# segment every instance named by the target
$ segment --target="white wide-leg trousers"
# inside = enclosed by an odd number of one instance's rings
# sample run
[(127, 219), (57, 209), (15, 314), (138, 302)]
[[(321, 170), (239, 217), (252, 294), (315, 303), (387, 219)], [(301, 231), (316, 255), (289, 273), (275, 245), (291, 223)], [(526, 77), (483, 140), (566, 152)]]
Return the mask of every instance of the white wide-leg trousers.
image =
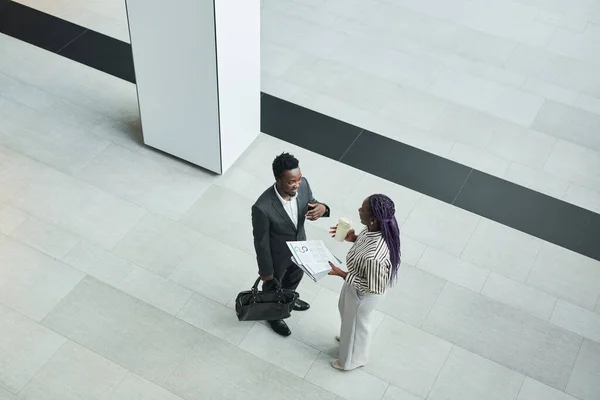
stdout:
[(344, 370), (350, 370), (363, 366), (368, 362), (369, 354), (369, 348), (372, 334), (371, 321), (371, 314), (375, 310), (377, 305), (383, 296), (370, 293), (364, 293), (359, 291), (352, 285), (345, 282), (340, 295), (338, 306), (341, 318), (340, 343), (338, 361)]

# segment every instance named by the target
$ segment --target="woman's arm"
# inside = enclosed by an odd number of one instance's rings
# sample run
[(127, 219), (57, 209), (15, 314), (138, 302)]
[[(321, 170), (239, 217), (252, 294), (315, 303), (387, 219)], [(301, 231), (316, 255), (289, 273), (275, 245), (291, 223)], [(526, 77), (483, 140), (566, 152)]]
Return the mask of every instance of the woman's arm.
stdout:
[(375, 259), (364, 260), (367, 264), (366, 269), (365, 288), (367, 292), (371, 293), (382, 294), (385, 290), (386, 286), (388, 283), (388, 269), (385, 264)]
[(353, 273), (346, 273), (344, 277), (347, 282), (355, 286), (359, 290), (366, 293), (383, 294), (388, 281), (388, 271), (386, 265), (375, 259), (369, 259), (361, 261), (365, 264), (363, 270), (364, 276)]

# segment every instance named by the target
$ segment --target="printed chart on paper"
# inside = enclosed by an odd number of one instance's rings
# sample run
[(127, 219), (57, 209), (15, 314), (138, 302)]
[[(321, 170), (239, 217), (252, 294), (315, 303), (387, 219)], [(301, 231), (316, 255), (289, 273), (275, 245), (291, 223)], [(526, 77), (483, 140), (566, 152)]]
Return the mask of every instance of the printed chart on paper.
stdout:
[(299, 241), (295, 242), (286, 242), (292, 254), (293, 261), (308, 274), (311, 279), (317, 280), (326, 275), (331, 269), (329, 262), (339, 262), (339, 261), (326, 246), (323, 241)]

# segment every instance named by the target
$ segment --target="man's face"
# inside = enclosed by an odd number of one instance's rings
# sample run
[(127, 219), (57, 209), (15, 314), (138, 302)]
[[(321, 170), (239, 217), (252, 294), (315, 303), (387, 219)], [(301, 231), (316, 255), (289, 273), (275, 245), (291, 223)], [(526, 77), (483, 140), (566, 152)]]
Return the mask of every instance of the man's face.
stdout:
[(285, 171), (281, 177), (277, 181), (278, 188), (287, 195), (292, 197), (295, 196), (300, 186), (302, 179), (302, 174), (300, 168)]

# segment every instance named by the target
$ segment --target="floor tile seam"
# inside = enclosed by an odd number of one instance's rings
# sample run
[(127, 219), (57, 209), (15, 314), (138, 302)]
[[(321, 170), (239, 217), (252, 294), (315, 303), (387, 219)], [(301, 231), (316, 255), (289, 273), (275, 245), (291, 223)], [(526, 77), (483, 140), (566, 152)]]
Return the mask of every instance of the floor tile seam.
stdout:
[[(97, 279), (83, 271), (63, 261), (66, 256), (81, 243), (86, 243), (86, 241), (82, 239), (78, 236), (70, 232), (66, 232), (72, 235), (78, 239), (78, 243), (65, 254), (62, 258), (58, 258), (43, 251), (37, 248), (30, 244), (25, 242), (18, 238), (11, 235), (13, 234), (6, 235), (9, 239), (15, 241), (21, 245), (26, 247), (38, 254), (42, 255), (53, 260), (53, 261), (65, 266), (68, 267), (75, 272), (78, 272), (84, 275), (73, 287), (77, 286), (86, 276), (90, 276), (95, 279)], [(39, 219), (38, 217), (28, 215), (28, 218), (32, 218), (54, 227), (60, 230), (66, 231), (53, 223)], [(40, 320), (41, 323), (47, 315)], [(64, 296), (66, 297), (70, 292), (70, 291)], [(64, 297), (59, 300), (62, 301)], [(52, 310), (47, 313), (49, 314)], [(19, 226), (24, 222), (24, 220)], [(33, 320), (30, 316), (29, 318)], [(57, 305), (61, 303), (59, 302)]]
[(566, 382), (565, 386), (561, 391), (574, 397), (578, 398), (580, 398), (567, 392), (567, 389), (570, 382), (578, 360), (580, 355), (581, 355), (581, 351), (583, 347), (583, 345), (586, 339), (585, 337), (581, 337), (581, 339), (577, 353), (572, 366), (569, 373), (569, 377)]
[[(238, 351), (242, 352), (253, 358), (260, 360), (270, 365), (270, 367), (289, 375), (294, 378), (304, 381), (314, 387), (337, 396), (336, 394), (314, 383), (307, 380), (303, 377), (301, 377), (279, 366), (272, 362), (254, 354), (240, 347), (242, 341), (237, 345), (230, 342), (212, 333), (198, 327), (183, 320), (181, 320), (202, 333), (213, 337), (227, 346), (232, 346)], [(182, 360), (165, 381), (166, 384), (178, 369), (189, 357), (189, 353), (184, 356)], [(308, 346), (319, 352), (319, 354), (324, 353), (310, 345)], [(197, 342), (193, 344), (194, 349), (198, 346)], [(306, 345), (306, 343), (294, 338), (297, 341)], [(318, 355), (313, 363), (318, 359)], [(215, 301), (207, 298), (210, 301)], [(258, 323), (256, 320), (254, 324)], [(252, 327), (248, 331), (247, 335)]]
[(492, 271), (490, 270), (484, 269), (487, 271), (487, 275), (485, 280), (481, 287), (481, 288), (478, 293), (477, 291), (476, 293), (483, 295), (487, 297), (483, 292), (492, 274)]
[[(523, 374), (519, 374), (523, 377), (522, 378), (519, 388), (518, 393), (517, 391), (516, 395), (513, 400), (518, 400), (522, 390), (525, 384), (526, 379), (529, 378), (525, 375)], [(514, 372), (516, 372), (515, 370)]]
[[(445, 357), (444, 361), (436, 375), (436, 376), (430, 388), (429, 389), (425, 398), (428, 399), (436, 385), (441, 375), (445, 365), (446, 365), (455, 347), (459, 347), (454, 344), (450, 342), (446, 341), (446, 342), (450, 344), (450, 348), (448, 352)], [(434, 337), (438, 338), (437, 336)]]
[[(25, 319), (30, 322), (43, 328), (64, 339), (64, 341), (47, 359), (43, 364), (43, 365), (39, 367), (28, 381), (18, 392), (22, 391), (33, 378), (46, 364), (70, 339), (64, 335), (58, 332), (53, 329), (46, 326), (42, 323), (43, 319), (38, 321), (29, 316), (26, 315), (20, 311), (15, 309), (11, 306), (7, 305), (3, 303), (0, 303), (3, 307), (7, 308), (10, 312), (19, 316), (20, 317)], [(6, 316), (5, 316), (0, 319), (1, 323)], [(14, 393), (7, 388), (6, 388), (9, 392)]]
[[(482, 294), (478, 294), (486, 297), (492, 301), (500, 304), (513, 310), (526, 314), (530, 317), (552, 326), (554, 328), (574, 336), (578, 337), (580, 341), (578, 353), (573, 363), (571, 370), (571, 375), (573, 371), (583, 343), (586, 339), (594, 342), (594, 341), (580, 334), (571, 331), (565, 328), (561, 327), (541, 318), (530, 314), (513, 306), (504, 303), (498, 300), (494, 299)], [(479, 356), (495, 364), (503, 367), (516, 373), (539, 382), (539, 380), (525, 372), (520, 372), (504, 362), (498, 361), (474, 351), (443, 337), (437, 335), (421, 327), (422, 331), (451, 344), (452, 346), (457, 347)], [(565, 389), (571, 379), (568, 379), (564, 389), (558, 389), (562, 392), (566, 393)], [(435, 306), (435, 302), (433, 308)]]
[[(400, 232), (400, 237), (405, 236), (412, 240), (422, 244), (427, 247), (431, 246), (422, 241), (414, 238), (409, 235), (405, 234), (402, 230), (407, 221), (411, 218), (413, 214), (419, 205), (421, 203), (427, 199), (432, 199), (436, 201), (443, 201), (429, 195), (419, 192), (417, 192), (420, 196), (411, 210), (407, 215), (402, 224), (399, 224)], [(403, 186), (391, 181), (387, 181), (393, 184), (402, 187), (405, 187)], [(421, 254), (420, 260), (423, 254)], [(423, 253), (426, 251), (424, 249)], [(411, 190), (413, 189), (408, 189)]]
[[(134, 298), (142, 303), (153, 307), (163, 312), (176, 318), (180, 319), (180, 312), (185, 308), (195, 295), (199, 295), (226, 307), (226, 305), (209, 298), (193, 289), (183, 285), (178, 282), (173, 280), (169, 277), (172, 273), (181, 263), (178, 264), (168, 276), (162, 276), (135, 261), (130, 260), (112, 251), (100, 248), (113, 256), (135, 267), (126, 276), (122, 278), (120, 282), (115, 284), (107, 282), (92, 275), (66, 262), (67, 261), (57, 260), (71, 267), (98, 281)], [(125, 290), (123, 286), (127, 279), (131, 277), (135, 271), (136, 268), (140, 269), (153, 276), (168, 283), (175, 285), (179, 288), (189, 292), (190, 296), (180, 307), (175, 313), (165, 310)], [(91, 244), (91, 243), (83, 241), (84, 243)]]
[[(329, 356), (329, 354), (314, 345), (306, 340), (303, 340), (302, 337), (292, 337), (291, 339), (296, 341), (314, 350), (320, 354), (325, 354)], [(298, 325), (300, 321), (300, 320), (295, 324)], [(257, 321), (257, 323), (261, 323), (261, 321)], [(262, 357), (258, 357), (261, 358), (262, 360)], [(240, 346), (235, 346), (238, 347)], [(267, 361), (269, 360), (264, 360)]]
[(132, 373), (133, 372), (126, 368), (125, 367), (125, 372), (122, 377), (107, 393), (107, 398), (111, 398), (109, 397), (117, 390), (120, 385), (124, 382), (128, 375)]
[(27, 382), (16, 394), (18, 397), (25, 390), (34, 379), (51, 360), (67, 345), (70, 339), (63, 335), (41, 324), (41, 322), (33, 321), (38, 323), (45, 328), (50, 330), (65, 339), (63, 343), (53, 352), (51, 356), (47, 358), (45, 362), (35, 370), (35, 371), (27, 381)]
[(385, 398), (385, 396), (388, 391), (392, 386), (392, 383), (388, 383), (388, 382), (381, 380), (387, 384), (387, 385), (384, 390), (383, 389), (382, 396), (378, 399), (380, 400), (384, 400)]
[[(180, 395), (172, 391), (167, 387), (168, 383), (185, 361), (187, 361), (192, 353), (192, 351), (198, 347), (198, 342), (199, 338), (196, 338), (190, 349), (188, 351), (181, 359), (173, 369), (164, 380), (163, 384), (159, 384), (148, 379), (140, 375), (135, 374), (161, 387), (165, 390), (184, 400), (188, 400), (188, 398), (182, 395)], [(204, 334), (212, 336), (216, 338), (221, 341), (227, 345), (232, 345), (230, 343), (203, 330), (182, 320), (184, 322), (201, 332), (201, 335)], [(134, 374), (136, 373), (132, 371)]]
[[(3, 385), (0, 385), (0, 390), (0, 394), (2, 394), (1, 392), (4, 391), (5, 391), (10, 394), (14, 396), (16, 399), (20, 399), (20, 397), (18, 397), (18, 393), (16, 393), (11, 390), (9, 390), (9, 388)], [(1, 12), (1, 8), (0, 6), (0, 10)]]
[[(136, 223), (134, 226), (138, 224), (141, 219), (145, 217), (148, 212), (152, 212), (176, 222), (169, 217), (158, 213), (148, 209), (144, 206), (133, 201), (122, 197), (94, 184), (90, 183), (74, 175), (81, 171), (68, 172), (57, 168), (44, 162), (31, 157), (11, 147), (5, 147), (18, 154), (18, 155), (43, 166), (51, 170), (55, 173), (57, 172), (70, 178), (75, 180), (78, 184), (82, 185), (98, 190), (111, 197), (113, 197), (128, 204), (142, 209), (144, 213)], [(9, 205), (14, 208), (18, 208), (22, 211), (27, 212), (12, 204), (11, 200), (28, 188), (36, 181), (39, 179), (39, 175), (37, 175), (7, 200)], [(45, 220), (33, 215), (34, 218), (53, 225), (64, 231), (77, 237), (80, 237), (80, 235), (60, 226), (49, 220)], [(126, 232), (109, 250), (98, 244), (96, 245), (105, 249), (112, 251), (116, 245), (130, 232)], [(124, 148), (127, 147), (112, 142), (93, 158), (95, 159), (111, 145), (114, 144)], [(87, 192), (86, 199), (91, 195)]]
[[(585, 311), (594, 312), (594, 311), (582, 307), (570, 301), (561, 298), (529, 284), (526, 282), (521, 282), (516, 280), (501, 273), (489, 270), (478, 266), (480, 268), (488, 271), (488, 278), (494, 273), (519, 284), (525, 285), (527, 288), (538, 291), (548, 296), (555, 298), (553, 310), (548, 319), (544, 319), (525, 310), (514, 305), (509, 304), (502, 300), (491, 297), (486, 294), (482, 293), (484, 286), (483, 286), (481, 291), (477, 292), (464, 286), (458, 284), (450, 281), (446, 281), (478, 295), (482, 296), (495, 303), (497, 303), (503, 306), (548, 324), (555, 328), (574, 335), (586, 338), (581, 334), (558, 325), (550, 321), (558, 301), (562, 301), (580, 308), (584, 309)], [(588, 340), (594, 340), (588, 338)], [(476, 264), (471, 264), (476, 266)]]
[(90, 133), (101, 140), (106, 142), (104, 146), (98, 150), (91, 158), (86, 161), (76, 169), (69, 171), (69, 175), (76, 179), (79, 180), (81, 179), (76, 178), (75, 175), (80, 173), (93, 163), (98, 157), (114, 143), (108, 139), (102, 138), (92, 133)]
[[(539, 171), (543, 173), (548, 173), (546, 172), (545, 171), (546, 167), (553, 153), (560, 138), (557, 137), (553, 135), (548, 135), (550, 136), (554, 139), (552, 145), (549, 150), (548, 153), (545, 158), (539, 169)], [(554, 176), (554, 174), (550, 174), (548, 175)], [(566, 191), (564, 195), (563, 193), (563, 198), (566, 193)], [(538, 170), (538, 168), (535, 169)]]
[[(241, 349), (242, 349), (241, 345), (242, 345), (250, 333), (250, 332), (254, 327), (256, 325), (257, 321), (254, 321), (250, 326), (250, 327), (239, 341), (239, 343), (233, 345), (235, 346)], [(225, 306), (225, 307), (229, 309), (229, 307)]]
[[(307, 4), (294, 1), (290, 6), (290, 9), (283, 10), (279, 10), (275, 8), (265, 7), (267, 9), (272, 12), (285, 15), (285, 16), (300, 20), (304, 22), (316, 25), (322, 28), (329, 28), (336, 32), (341, 33), (346, 33), (342, 31), (334, 28), (328, 24), (323, 23), (307, 18), (303, 15), (294, 14), (289, 12), (296, 5), (303, 6), (310, 9), (314, 11), (321, 11), (311, 4)], [(333, 12), (327, 10), (325, 11), (336, 17), (334, 21), (341, 17)]]
[[(468, 174), (464, 180), (461, 186), (458, 190), (452, 201), (448, 204), (453, 205), (454, 205), (462, 191), (471, 177), (472, 174), (475, 169), (474, 168), (470, 168), (470, 170)], [(476, 214), (475, 213), (469, 210), (466, 211), (468, 211), (474, 214)], [(466, 209), (462, 207), (458, 207), (465, 210), (467, 210)]]
[[(199, 231), (180, 221), (173, 221), (176, 223), (195, 232), (203, 237), (208, 238), (214, 241), (218, 242), (226, 247), (232, 248), (246, 255), (253, 257), (256, 255), (254, 251), (249, 251), (246, 249), (242, 249), (240, 248), (225, 242), (218, 238), (209, 234)], [(173, 269), (174, 270), (180, 266), (183, 261), (182, 259)], [(201, 240), (194, 245), (194, 247), (201, 243)], [(258, 266), (257, 268), (257, 278), (258, 276)], [(172, 272), (168, 274), (171, 275)]]
[[(537, 261), (539, 257), (542, 252), (542, 248), (544, 245), (544, 243), (548, 243), (553, 245), (555, 245), (550, 242), (542, 239), (539, 240), (542, 240), (542, 244), (538, 247), (536, 254), (536, 255), (527, 274), (523, 283), (531, 287), (533, 287), (529, 282), (529, 278), (532, 272), (536, 265)], [(542, 290), (542, 292), (546, 293), (546, 292)], [(556, 297), (558, 296), (553, 296)]]
[[(438, 302), (447, 285), (449, 281), (445, 279), (441, 289), (437, 295), (435, 300), (429, 310), (428, 310), (427, 314), (418, 328), (419, 329), (424, 332), (426, 332), (445, 341), (450, 343), (450, 342), (424, 329), (426, 323), (432, 311)], [(442, 279), (444, 278), (439, 278)]]
[[(308, 381), (307, 377), (310, 372), (315, 365), (317, 361), (322, 354), (329, 355), (317, 349), (314, 349), (318, 351), (317, 355), (316, 356), (309, 367), (306, 372), (301, 378)], [(297, 340), (301, 343), (300, 340), (296, 339)]]
[(172, 283), (176, 285), (180, 288), (189, 291), (189, 295), (185, 302), (182, 302), (182, 303), (174, 314), (167, 312), (169, 314), (178, 317), (182, 311), (189, 303), (192, 299), (196, 293), (196, 292), (182, 285), (167, 278), (162, 278), (166, 281)]
[[(553, 324), (553, 325), (557, 326), (557, 325), (551, 322), (552, 316), (553, 316), (559, 301), (562, 300), (556, 296), (554, 296), (555, 298), (551, 313), (550, 313), (548, 318), (547, 320), (548, 322)], [(545, 293), (544, 291), (543, 293)], [(574, 331), (573, 333), (575, 333)]]
[[(480, 266), (476, 264), (464, 259), (463, 257), (466, 250), (468, 246), (473, 238), (475, 234), (475, 233), (481, 224), (484, 219), (489, 220), (487, 221), (493, 221), (491, 220), (487, 219), (487, 218), (467, 210), (464, 210), (474, 215), (477, 215), (478, 217), (477, 223), (475, 225), (474, 229), (473, 229), (463, 247), (456, 257), (469, 263), (475, 265)], [(503, 226), (506, 226), (498, 222), (494, 221), (492, 222), (499, 224)], [(486, 269), (488, 269), (481, 266), (480, 265), (481, 268)]]
[[(395, 9), (400, 12), (403, 12), (407, 14), (415, 14), (426, 20), (429, 20), (433, 23), (442, 23), (449, 24), (454, 26), (458, 29), (464, 29), (478, 33), (491, 36), (502, 39), (506, 41), (510, 41), (513, 45), (523, 44), (515, 40), (489, 33), (472, 27), (459, 22), (448, 17), (431, 15), (421, 10), (415, 10), (409, 7), (408, 7), (390, 2), (386, 2), (387, 5), (393, 9)], [(450, 50), (446, 47), (434, 46), (437, 48), (445, 49), (446, 51)]]
[[(486, 273), (486, 278), (479, 291), (473, 290), (472, 288), (453, 282), (442, 277), (431, 273), (427, 271), (420, 268), (418, 268), (422, 270), (447, 281), (453, 284), (477, 294), (483, 294), (482, 292), (486, 285), (492, 273), (495, 273), (507, 279), (514, 280), (515, 282), (519, 282), (512, 278), (502, 273), (494, 271), (484, 266), (464, 258), (463, 254), (471, 240), (474, 235), (475, 231), (473, 231), (467, 243), (459, 255), (457, 256), (447, 252), (446, 250), (433, 246), (426, 246), (429, 248), (442, 253), (446, 256), (454, 257), (459, 261), (470, 265)], [(489, 297), (495, 301), (500, 301), (495, 299)], [(496, 224), (498, 222), (492, 221)]]
[[(559, 329), (570, 334), (574, 334), (577, 336), (583, 336), (579, 334), (557, 325), (550, 321), (551, 316), (545, 319), (526, 310), (516, 305), (509, 304), (503, 300), (500, 300), (482, 292), (473, 292), (480, 295), (484, 297), (488, 300), (492, 302), (500, 304), (504, 307), (525, 315), (528, 317), (533, 318), (548, 324), (555, 328)], [(554, 303), (553, 307), (555, 307), (558, 300), (560, 300), (554, 295), (545, 292), (537, 288), (522, 282), (517, 281), (504, 275), (491, 271), (490, 276), (492, 272), (500, 275), (504, 278), (512, 281), (518, 284), (522, 284), (530, 289), (539, 291), (543, 294), (547, 295), (554, 298)], [(466, 288), (464, 289), (471, 290)]]
[[(365, 130), (361, 128), (359, 128), (360, 130), (356, 137), (354, 139), (348, 147), (339, 158), (339, 159), (333, 161), (341, 162), (346, 155), (355, 144), (357, 141), (361, 136)], [(333, 118), (325, 114), (322, 114), (330, 118)]]
[[(384, 180), (392, 184), (409, 190), (419, 194), (417, 200), (414, 204), (410, 209), (403, 221), (397, 221), (400, 229), (400, 234), (403, 236), (409, 237), (409, 239), (427, 246), (421, 241), (411, 237), (402, 233), (402, 230), (405, 224), (409, 219), (412, 215), (417, 206), (421, 200), (422, 197), (424, 196), (428, 198), (437, 200), (442, 201), (435, 198), (420, 192), (407, 188), (404, 186), (391, 181)], [(382, 179), (384, 178), (379, 178)]]
[[(136, 143), (143, 145), (134, 149), (122, 143), (97, 135), (90, 131), (89, 133), (95, 137), (109, 142), (109, 145), (104, 148), (83, 167), (78, 170), (73, 172), (75, 174), (79, 173), (93, 161), (103, 152), (111, 146), (115, 146), (130, 152), (135, 153), (146, 161), (150, 161), (152, 165), (170, 174), (175, 173), (186, 177), (190, 180), (196, 180), (200, 177), (176, 166), (169, 166), (161, 160), (174, 160), (182, 164), (187, 165), (185, 160), (174, 158), (170, 158), (171, 155), (167, 153), (162, 153), (158, 150), (141, 142)], [(211, 183), (207, 186), (217, 185), (213, 182), (215, 175), (201, 167), (193, 165), (196, 171), (204, 173), (207, 177), (201, 177), (209, 180), (205, 183)], [(75, 178), (87, 184), (87, 182), (73, 176)], [(163, 215), (171, 220), (176, 221), (173, 218)], [(147, 150), (153, 150), (148, 154)], [(121, 122), (118, 120), (112, 120), (116, 122)], [(189, 211), (189, 208), (185, 212)], [(153, 213), (159, 213), (155, 211)], [(55, 169), (55, 167), (50, 167)]]
[[(552, 34), (548, 35), (548, 36), (544, 42), (540, 47), (546, 50), (549, 46), (552, 40), (555, 36), (559, 30), (569, 30), (565, 27), (562, 27), (557, 24), (557, 25), (552, 24), (537, 20), (538, 15), (535, 20), (539, 23), (541, 23), (545, 26), (549, 26), (553, 27), (553, 31)], [(565, 13), (565, 17), (567, 16)], [(543, 11), (543, 6), (542, 9)]]
[(448, 355), (449, 356), (453, 349), (457, 348), (472, 354), (485, 360), (497, 366), (505, 369), (524, 378), (523, 381), (528, 378), (534, 380), (554, 389), (558, 390), (561, 392), (566, 393), (565, 390), (557, 389), (547, 384), (540, 381), (523, 370), (522, 372), (507, 364), (498, 360), (495, 360), (485, 355), (479, 353), (471, 349), (465, 347), (452, 341), (436, 335), (433, 333), (426, 330), (422, 331), (428, 334), (451, 345), (451, 349)]
[[(18, 150), (11, 147), (6, 147), (21, 156), (52, 170), (75, 180), (80, 184), (99, 190), (110, 196), (118, 199), (124, 202), (144, 210), (144, 214), (140, 219), (144, 218), (149, 213), (157, 215), (167, 219), (174, 223), (181, 224), (180, 220), (190, 209), (186, 210), (178, 220), (174, 219), (170, 216), (149, 209), (137, 201), (118, 195), (107, 189), (82, 179), (77, 176), (85, 167), (82, 167), (75, 171), (68, 172), (57, 168), (42, 161), (25, 154)], [(127, 150), (134, 151), (126, 146), (116, 142), (100, 137), (108, 142), (108, 145), (99, 152), (86, 163), (86, 166), (90, 164), (112, 145), (117, 146)], [(180, 169), (176, 172), (193, 178), (195, 176)], [(112, 251), (114, 248), (129, 232), (122, 236), (111, 249), (106, 249)], [(149, 157), (144, 157), (150, 160), (156, 165), (161, 166), (161, 164)], [(32, 182), (30, 182), (18, 192), (20, 192), (25, 188), (30, 186)], [(182, 225), (199, 233), (202, 233), (186, 225)], [(79, 236), (79, 235), (69, 231), (72, 235)], [(204, 193), (196, 199), (197, 202)], [(58, 228), (62, 230), (67, 230), (60, 227)], [(145, 154), (137, 153), (143, 156)], [(12, 199), (16, 194), (10, 197)], [(14, 207), (12, 204), (8, 204)]]
[[(202, 236), (218, 242), (226, 247), (231, 248), (248, 256), (255, 257), (256, 255), (254, 252), (247, 249), (242, 248), (242, 246), (237, 246), (230, 243), (226, 243), (212, 234), (208, 234), (204, 232), (199, 231), (196, 229), (184, 223), (180, 222), (175, 222), (184, 227), (192, 230), (196, 233)], [(170, 275), (175, 269), (181, 265), (182, 261), (180, 261), (173, 269), (169, 274)], [(197, 246), (200, 242), (200, 241), (193, 246), (193, 247)], [(257, 268), (257, 274), (258, 272), (258, 266)]]
[[(48, 91), (44, 88), (30, 83), (19, 77), (3, 74), (5, 76), (23, 85), (28, 86), (43, 93), (48, 96), (66, 104), (70, 106), (81, 108), (87, 113), (94, 114), (94, 117), (98, 117), (98, 120), (94, 120), (92, 125), (85, 129), (78, 129), (85, 133), (110, 143), (118, 143), (104, 137), (96, 135), (92, 131), (95, 127), (103, 121), (109, 120), (116, 122), (120, 122), (121, 120), (112, 118), (75, 103), (69, 99), (60, 96)], [(43, 111), (22, 102), (8, 98), (3, 94), (0, 93), (0, 97), (19, 106), (38, 114), (42, 114), (42, 118), (50, 115), (54, 119), (56, 115), (51, 113), (52, 110)], [(76, 129), (79, 128), (78, 124), (60, 119), (58, 122), (62, 124), (67, 125)], [(14, 151), (21, 153), (21, 151), (13, 148), (6, 144), (0, 144), (0, 146), (7, 147)], [(27, 128), (28, 132), (37, 131), (34, 129)], [(58, 125), (54, 125), (51, 127), (61, 127)]]
[[(10, 79), (14, 80), (25, 86), (29, 86), (44, 93), (49, 96), (59, 100), (71, 106), (85, 110), (85, 112), (95, 115), (98, 119), (95, 123), (86, 133), (91, 133), (91, 130), (99, 123), (107, 120), (113, 122), (128, 122), (123, 118), (116, 118), (110, 115), (107, 115), (100, 111), (92, 109), (90, 107), (79, 104), (68, 98), (63, 97), (55, 92), (50, 91), (45, 87), (38, 86), (27, 81), (22, 77), (17, 77), (10, 75), (3, 71), (0, 71), (0, 75), (4, 75)], [(122, 80), (122, 79), (113, 75), (109, 74), (97, 69), (78, 62), (78, 61), (62, 56), (62, 55), (50, 52), (52, 54), (60, 55), (64, 59), (74, 62), (85, 68), (90, 68), (95, 71), (107, 74), (111, 77)], [(39, 110), (28, 105), (12, 99), (6, 99), (17, 104), (39, 113), (48, 114), (47, 112)], [(20, 42), (30, 44), (18, 38), (12, 38)], [(31, 45), (38, 49), (47, 51), (37, 46)], [(106, 140), (110, 140), (103, 137), (100, 137)], [(1, 93), (0, 97), (4, 97)]]
[[(19, 240), (12, 236), (14, 232), (16, 232), (26, 221), (28, 219), (32, 218), (41, 221), (39, 218), (36, 217), (24, 210), (19, 207), (9, 203), (8, 201), (0, 201), (0, 205), (4, 205), (10, 209), (11, 208), (16, 210), (20, 213), (24, 214), (25, 218), (20, 222), (12, 229), (5, 233), (3, 233), (4, 236), (17, 240)], [(1, 233), (0, 233), (1, 236), (3, 234)]]
[[(72, 39), (55, 52), (56, 54), (61, 55), (63, 55), (61, 53), (69, 46), (73, 43), (78, 40), (88, 32), (89, 32), (89, 29), (85, 28), (84, 27), (84, 31)], [(76, 25), (79, 26), (81, 25)]]
[[(70, 340), (74, 341), (74, 340), (45, 325), (44, 322), (49, 315), (64, 302), (64, 301), (79, 284), (86, 278), (94, 280), (102, 284), (118, 291), (122, 294), (132, 299), (136, 305), (140, 305), (153, 308), (154, 309), (168, 317), (174, 318), (181, 321), (197, 330), (209, 333), (184, 320), (177, 315), (168, 312), (134, 295), (123, 290), (121, 286), (122, 284), (134, 271), (130, 273), (117, 285), (104, 281), (77, 268), (60, 260), (56, 260), (67, 266), (83, 274), (84, 275), (60, 300), (40, 321), (36, 321), (27, 316), (26, 317), (49, 329)], [(194, 294), (199, 295), (207, 299), (223, 306), (225, 306), (192, 290), (184, 287), (176, 282), (170, 281), (192, 292), (192, 296), (186, 301), (186, 305), (191, 300)], [(111, 255), (115, 256), (135, 266), (155, 275), (160, 276), (134, 263), (111, 252)]]
[[(320, 350), (305, 342), (300, 339), (294, 339), (299, 342), (304, 344), (318, 351), (319, 353), (311, 365), (311, 366), (303, 378), (300, 378), (312, 384), (337, 396), (339, 396), (332, 392), (327, 389), (309, 381), (307, 377), (310, 372), (315, 365), (319, 357), (322, 355), (327, 356), (325, 357), (336, 359), (324, 351)], [(367, 371), (360, 367), (360, 372), (386, 384), (387, 384), (386, 389), (392, 384), (381, 377), (379, 377), (373, 373)], [(347, 373), (350, 371), (338, 371), (341, 373)], [(376, 331), (372, 335), (374, 338)], [(297, 377), (299, 375), (292, 374)], [(269, 362), (269, 361), (262, 359), (265, 361)]]
[[(384, 390), (382, 397), (378, 400), (385, 400), (389, 390), (394, 386), (394, 385), (390, 383), (387, 387), (385, 391)], [(416, 398), (420, 400), (425, 400), (418, 396), (415, 396)], [(337, 400), (341, 400), (341, 396), (339, 399), (335, 399)], [(399, 389), (403, 391), (405, 390), (403, 389)], [(409, 394), (413, 394), (411, 393), (409, 392)]]
[[(425, 253), (425, 252), (429, 246), (419, 241), (414, 240), (417, 242), (424, 245), (426, 247), (420, 255), (414, 266), (416, 269), (422, 259)], [(408, 265), (410, 265), (409, 263)]]
[[(74, 249), (82, 243), (86, 242), (85, 240), (76, 234), (71, 232), (56, 225), (55, 223), (44, 220), (25, 211), (15, 206), (9, 205), (9, 206), (14, 208), (26, 215), (25, 219), (14, 229), (8, 234), (6, 236), (42, 254), (59, 262), (71, 266), (63, 261)], [(48, 225), (57, 230), (68, 235), (72, 236), (78, 241), (70, 248), (61, 256), (57, 257), (37, 248), (30, 244), (13, 235), (27, 220), (33, 220), (39, 223)]]

